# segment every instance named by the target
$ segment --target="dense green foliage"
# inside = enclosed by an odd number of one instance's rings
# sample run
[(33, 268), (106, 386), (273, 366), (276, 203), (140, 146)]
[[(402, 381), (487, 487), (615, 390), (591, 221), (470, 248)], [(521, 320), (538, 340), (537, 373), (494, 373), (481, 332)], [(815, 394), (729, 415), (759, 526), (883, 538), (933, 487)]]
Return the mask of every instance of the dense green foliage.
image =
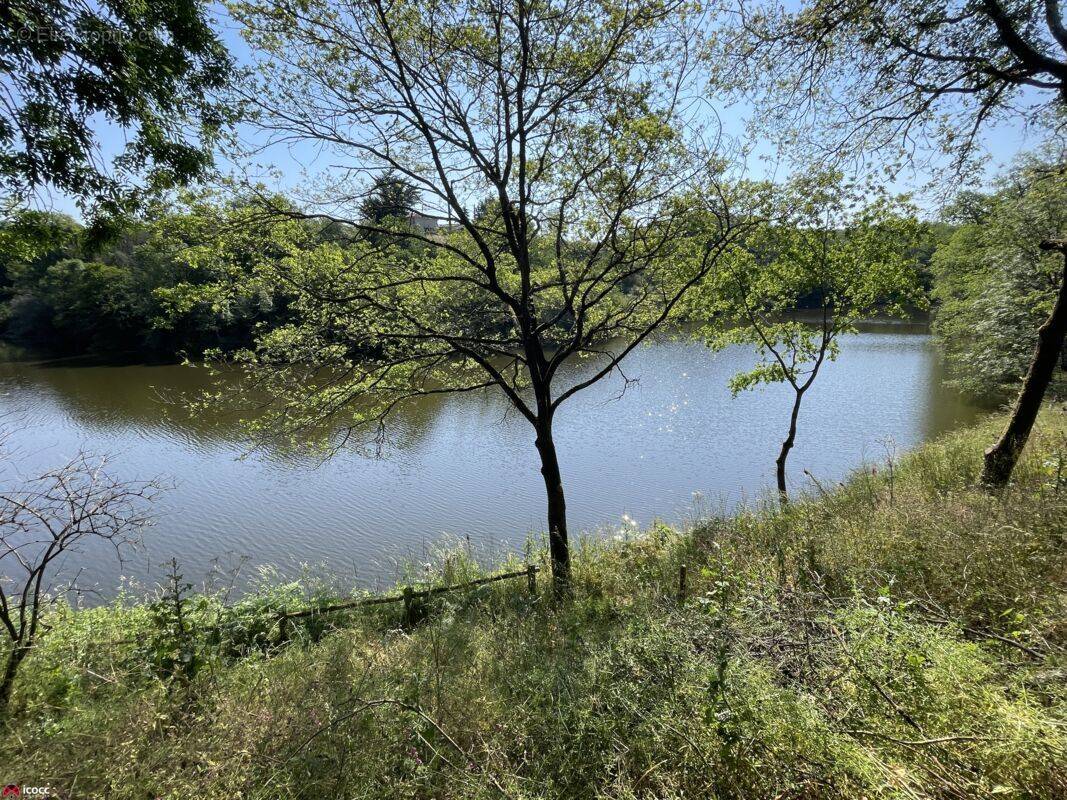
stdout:
[[(1010, 487), (1001, 497), (974, 488), (983, 448), (1001, 420), (939, 440), (888, 466), (861, 471), (844, 487), (778, 508), (773, 504), (702, 522), (685, 534), (662, 527), (582, 546), (574, 559), (574, 598), (562, 606), (528, 594), (523, 580), (441, 597), (423, 609), (423, 621), (405, 628), (395, 608), (310, 618), (279, 645), (273, 611), (328, 599), (326, 589), (268, 584), (233, 607), (177, 588), (150, 605), (123, 603), (85, 611), (55, 610), (48, 633), (25, 665), (0, 753), (7, 779), (31, 783), (46, 775), (55, 788), (108, 798), (223, 796), (474, 798), (635, 797), (975, 797), (1062, 798), (1067, 702), (1062, 681), (1067, 513), (1067, 421), (1059, 412), (1047, 414)], [(478, 572), (458, 550), (443, 553), (436, 580), (460, 581)], [(688, 598), (677, 604), (679, 564), (688, 564)]]
[[(177, 207), (154, 209), (101, 242), (68, 216), (24, 210), (0, 225), (0, 337), (65, 353), (122, 353), (159, 358), (201, 354), (211, 348), (226, 353), (253, 343), (257, 330), (262, 334), (290, 319), (286, 301), (300, 294), (297, 268), (323, 258), (351, 282), (351, 265), (360, 264), (363, 282), (385, 273), (410, 281), (419, 269), (428, 277), (455, 265), (447, 256), (436, 256), (423, 241), (378, 234), (370, 236), (352, 226), (332, 222), (275, 218), (246, 203), (194, 199)], [(776, 307), (819, 308), (822, 294), (811, 275), (807, 283), (794, 285), (788, 298), (775, 295)], [(546, 239), (530, 252), (534, 265), (547, 284), (554, 268), (552, 243)], [(606, 315), (638, 289), (647, 289), (648, 280), (623, 279), (602, 310)], [(365, 204), (368, 216), (392, 205), (399, 184), (386, 182)], [(715, 278), (687, 313), (696, 317), (699, 303), (710, 302), (716, 307), (698, 313), (719, 315), (724, 299), (713, 296), (722, 279)], [(485, 227), (500, 224), (498, 204), (482, 202), (474, 216)], [(449, 293), (454, 313), (477, 316), (473, 299), (462, 293)], [(595, 244), (574, 242), (565, 254), (576, 261), (584, 258)], [(394, 215), (376, 221), (388, 230), (407, 231), (406, 222)], [(453, 233), (449, 246), (471, 249), (471, 242)], [(673, 246), (676, 257), (690, 258), (693, 252)], [(550, 298), (545, 308), (558, 310), (560, 298)], [(697, 212), (686, 225), (705, 225)], [(565, 337), (570, 325), (565, 319), (558, 332)], [(499, 334), (507, 322), (488, 326)]]
[(162, 209), (127, 224), (106, 242), (99, 242), (83, 227), (63, 215), (24, 211), (0, 228), (0, 322), (5, 339), (63, 353), (127, 354), (169, 359), (182, 355), (199, 356), (211, 348), (226, 352), (250, 344), (259, 325), (273, 330), (287, 319), (285, 292), (259, 281), (238, 297), (223, 298), (206, 292), (194, 298), (194, 288), (217, 280), (219, 273), (204, 268), (204, 258), (226, 246), (228, 268), (249, 274), (295, 250), (307, 251), (345, 237), (335, 228), (316, 222), (279, 223), (262, 217), (246, 204), (191, 201), (177, 209)]
[[(257, 326), (276, 327), (286, 319), (284, 293), (259, 281), (238, 297), (222, 298), (219, 292), (197, 294), (195, 287), (216, 281), (222, 274), (251, 276), (260, 267), (296, 250), (308, 251), (327, 243), (343, 248), (363, 246), (362, 237), (349, 227), (313, 221), (275, 220), (258, 213), (245, 201), (183, 196), (180, 205), (146, 207), (139, 216), (115, 219), (107, 238), (62, 214), (25, 210), (15, 212), (0, 224), (0, 335), (7, 340), (61, 353), (123, 354), (169, 359), (184, 355), (198, 357), (208, 349), (226, 352), (251, 344)], [(404, 182), (387, 175), (376, 183), (362, 205), (368, 218), (393, 230), (407, 230), (403, 211), (417, 194)], [(218, 255), (224, 248), (228, 254), (224, 265), (210, 261), (209, 254)]]
[(1000, 400), (1008, 396), (1030, 365), (1039, 327), (1048, 316), (1054, 303), (1062, 272), (1062, 255), (1040, 251), (1041, 240), (1067, 237), (1067, 177), (1061, 168), (1038, 162), (1026, 162), (1004, 177), (993, 194), (963, 193), (947, 212), (957, 226), (949, 238), (936, 250), (931, 261), (935, 284), (933, 298), (938, 305), (935, 330), (945, 355), (951, 380), (971, 395)]
[[(200, 0), (173, 0), (147, 3), (124, 0), (14, 0), (0, 8), (0, 71), (4, 86), (0, 107), (0, 191), (23, 200), (39, 191), (53, 189), (80, 200), (85, 208), (111, 213), (128, 208), (146, 190), (179, 186), (203, 175), (212, 162), (210, 144), (233, 111), (215, 97), (232, 73), (232, 62)], [(120, 133), (126, 146), (116, 148)]]
[(106, 243), (97, 243), (86, 229), (64, 216), (39, 212), (23, 212), (0, 228), (0, 290), (3, 300), (2, 322), (5, 339), (63, 353), (124, 353), (171, 359), (184, 350), (197, 354), (207, 347), (232, 347), (248, 341), (253, 324), (270, 318), (270, 297), (240, 308), (190, 307), (181, 316), (168, 316), (160, 291), (186, 281), (200, 279), (184, 254), (190, 243), (211, 235), (211, 220), (200, 216), (193, 227), (191, 214), (166, 215), (131, 224)]

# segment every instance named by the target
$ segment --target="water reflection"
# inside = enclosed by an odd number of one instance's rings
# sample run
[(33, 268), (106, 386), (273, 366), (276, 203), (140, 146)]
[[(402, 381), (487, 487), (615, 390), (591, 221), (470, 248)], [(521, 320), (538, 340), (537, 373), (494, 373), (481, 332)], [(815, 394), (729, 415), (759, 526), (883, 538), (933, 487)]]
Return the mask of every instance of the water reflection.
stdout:
[[(211, 379), (207, 371), (171, 365), (95, 365), (67, 362), (9, 361), (0, 365), (0, 407), (14, 431), (12, 445), (24, 453), (23, 469), (48, 465), (80, 448), (115, 454), (116, 470), (128, 478), (169, 475), (178, 485), (158, 503), (158, 522), (141, 557), (119, 570), (108, 553), (89, 554), (84, 568), (106, 595), (114, 591), (121, 573), (151, 584), (162, 561), (177, 555), (188, 578), (199, 578), (219, 554), (234, 553), (292, 574), (303, 563), (324, 562), (366, 584), (391, 577), (391, 561), (451, 534), (485, 551), (521, 547), (527, 535), (542, 529), (543, 499), (531, 428), (497, 394), (423, 397), (397, 418), (381, 461), (347, 451), (320, 468), (315, 460), (261, 452), (242, 458), (247, 449), (234, 419), (219, 414), (190, 416), (160, 399), (205, 389)], [(642, 525), (657, 517), (677, 521), (690, 512), (695, 491), (713, 504), (728, 506), (772, 486), (774, 457), (788, 422), (789, 390), (777, 386), (731, 398), (726, 380), (751, 364), (752, 352), (736, 347), (713, 356), (702, 346), (662, 340), (632, 354), (626, 374), (640, 379), (620, 397), (620, 382), (609, 380), (577, 396), (562, 408), (556, 427), (572, 527), (587, 531), (621, 524), (624, 513)], [(792, 483), (803, 486), (805, 468), (823, 480), (838, 480), (860, 463), (882, 458), (886, 442), (903, 449), (974, 418), (978, 411), (941, 386), (938, 363), (929, 336), (912, 326), (878, 326), (843, 341), (841, 356), (820, 377), (804, 404), (796, 447), (790, 459)], [(566, 378), (580, 379), (582, 368)]]

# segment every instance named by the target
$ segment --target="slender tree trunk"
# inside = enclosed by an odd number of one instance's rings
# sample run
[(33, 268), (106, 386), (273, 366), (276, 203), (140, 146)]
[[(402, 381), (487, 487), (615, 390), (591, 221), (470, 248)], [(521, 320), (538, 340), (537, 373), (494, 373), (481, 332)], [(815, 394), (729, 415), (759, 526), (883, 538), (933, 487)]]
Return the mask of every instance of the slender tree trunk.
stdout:
[(30, 648), (17, 642), (9, 654), (2, 679), (0, 679), (0, 718), (2, 718), (8, 707), (14, 683), (20, 664), (28, 653)]
[(545, 483), (547, 498), (549, 541), (554, 591), (557, 596), (565, 595), (569, 591), (571, 574), (565, 499), (559, 465), (552, 432), (552, 422), (550, 418), (538, 422), (536, 444), (541, 460), (541, 470)]
[(993, 488), (1001, 488), (1007, 484), (1033, 427), (1046, 391), (1052, 379), (1067, 333), (1067, 241), (1047, 241), (1041, 243), (1042, 250), (1055, 250), (1064, 254), (1064, 269), (1056, 302), (1051, 314), (1038, 330), (1038, 340), (1030, 367), (1014, 406), (1007, 426), (999, 441), (985, 452), (981, 482)]
[(788, 503), (788, 493), (786, 479), (786, 463), (788, 455), (795, 443), (798, 417), (804, 393), (803, 391), (796, 391), (790, 419), (790, 426), (788, 436), (782, 443), (779, 455), (776, 461), (776, 469), (777, 483), (780, 500), (783, 505)]

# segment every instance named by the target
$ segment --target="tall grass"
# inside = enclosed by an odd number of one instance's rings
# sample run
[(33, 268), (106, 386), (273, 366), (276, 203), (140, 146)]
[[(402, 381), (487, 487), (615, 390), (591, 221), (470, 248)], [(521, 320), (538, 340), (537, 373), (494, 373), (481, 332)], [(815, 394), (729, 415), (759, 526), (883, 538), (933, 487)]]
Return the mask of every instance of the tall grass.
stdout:
[[(484, 798), (1067, 797), (1067, 693), (1064, 688), (1067, 563), (1067, 417), (1046, 414), (1011, 488), (995, 497), (975, 487), (982, 453), (998, 422), (943, 438), (889, 464), (861, 471), (841, 487), (818, 487), (785, 509), (759, 503), (734, 515), (706, 519), (685, 532), (659, 526), (615, 540), (587, 540), (576, 550), (574, 598), (562, 606), (528, 592), (523, 580), (435, 598), (423, 608), (420, 623), (405, 625), (397, 608), (313, 618), (279, 641), (273, 613), (309, 602), (308, 586), (267, 585), (231, 609), (210, 597), (173, 593), (150, 605), (125, 602), (90, 611), (57, 610), (41, 646), (26, 664), (0, 750), (0, 782), (49, 783), (66, 796), (95, 798), (282, 797)], [(456, 582), (481, 574), (460, 549), (443, 554), (435, 573), (418, 578)], [(679, 566), (687, 564), (687, 597), (677, 601)], [(200, 633), (178, 633), (174, 613)], [(312, 588), (310, 599), (327, 600), (326, 591)]]

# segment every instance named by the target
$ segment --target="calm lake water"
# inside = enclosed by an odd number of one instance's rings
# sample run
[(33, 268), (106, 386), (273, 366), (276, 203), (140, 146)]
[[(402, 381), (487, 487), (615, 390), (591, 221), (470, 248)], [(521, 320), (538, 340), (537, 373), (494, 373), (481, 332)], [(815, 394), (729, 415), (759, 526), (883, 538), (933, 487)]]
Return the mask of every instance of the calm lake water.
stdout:
[[(543, 527), (544, 497), (531, 427), (495, 395), (428, 398), (397, 419), (381, 460), (347, 451), (325, 464), (277, 453), (245, 454), (240, 431), (223, 418), (192, 418), (163, 399), (204, 385), (205, 371), (172, 365), (105, 366), (15, 359), (0, 364), (0, 408), (22, 474), (54, 464), (81, 449), (113, 456), (112, 472), (129, 479), (163, 476), (175, 485), (155, 504), (156, 525), (147, 533), (144, 549), (120, 566), (111, 550), (93, 550), (79, 557), (83, 583), (96, 584), (103, 599), (113, 595), (124, 580), (140, 591), (163, 577), (162, 563), (176, 556), (187, 580), (200, 581), (218, 563), (228, 569), (244, 561), (242, 583), (262, 564), (294, 576), (306, 565), (320, 566), (343, 583), (371, 586), (393, 582), (397, 561), (421, 557), (440, 542), (460, 538), (489, 560), (518, 549)], [(609, 379), (568, 401), (555, 424), (572, 531), (600, 535), (658, 519), (680, 523), (704, 509), (729, 508), (774, 486), (774, 456), (787, 428), (790, 392), (778, 386), (730, 397), (728, 377), (752, 364), (752, 352), (739, 347), (715, 355), (697, 345), (664, 340), (633, 353), (626, 374), (640, 380), (620, 397), (620, 381)], [(885, 459), (886, 445), (901, 450), (974, 419), (980, 413), (942, 385), (934, 345), (919, 325), (884, 325), (843, 340), (841, 358), (827, 366), (804, 402), (797, 445), (790, 458), (792, 483), (803, 489), (805, 468), (824, 481), (836, 481), (861, 464)]]

